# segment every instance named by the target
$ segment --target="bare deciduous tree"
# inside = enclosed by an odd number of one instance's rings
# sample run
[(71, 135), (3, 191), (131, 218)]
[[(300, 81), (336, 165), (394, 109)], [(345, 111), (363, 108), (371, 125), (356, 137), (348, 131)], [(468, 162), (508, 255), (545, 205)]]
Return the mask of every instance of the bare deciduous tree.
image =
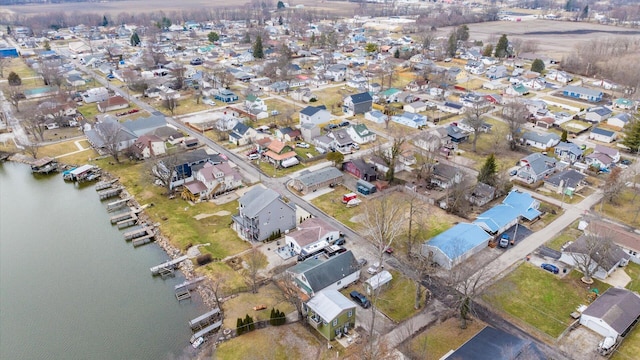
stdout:
[(385, 145), (378, 146), (374, 153), (381, 159), (388, 168), (388, 169), (385, 175), (385, 180), (392, 182), (395, 178), (395, 168), (398, 162), (399, 156), (401, 155), (402, 147), (406, 140), (406, 138), (401, 134), (392, 135), (393, 138), (389, 147), (383, 146)]
[(250, 283), (254, 294), (258, 292), (258, 277), (260, 270), (267, 266), (268, 262), (265, 255), (258, 250), (257, 246), (253, 245), (250, 251), (244, 256), (244, 260), (245, 268), (244, 274)]
[(502, 112), (502, 117), (508, 125), (509, 133), (509, 142), (511, 150), (517, 150), (518, 140), (519, 134), (522, 127), (527, 121), (529, 115), (529, 111), (523, 103), (519, 102), (510, 102), (503, 107)]
[(622, 191), (625, 187), (625, 179), (623, 176), (622, 171), (620, 167), (613, 167), (605, 182), (603, 186), (603, 202), (606, 201), (610, 203), (615, 204), (619, 197)]
[(33, 135), (35, 141), (44, 141), (44, 133), (46, 129), (45, 123), (46, 119), (40, 108), (36, 106), (25, 108), (22, 114), (22, 123), (25, 128)]
[(583, 274), (583, 282), (590, 284), (593, 282), (592, 277), (598, 270), (601, 265), (609, 262), (609, 258), (613, 253), (616, 248), (616, 246), (610, 238), (605, 234), (589, 233), (580, 237), (568, 246), (564, 251), (570, 254), (572, 259), (577, 267)]
[(16, 112), (20, 112), (19, 103), (25, 98), (24, 94), (22, 90), (22, 86), (17, 85), (15, 86), (8, 86), (6, 92), (7, 90), (7, 100), (15, 107), (16, 111)]
[(468, 124), (473, 130), (472, 151), (477, 153), (476, 145), (482, 129), (485, 123), (482, 116), (486, 111), (487, 107), (484, 102), (475, 102), (472, 107), (468, 108), (465, 113), (465, 119)]
[(175, 153), (164, 157), (155, 159), (149, 162), (146, 173), (151, 179), (152, 183), (156, 183), (166, 189), (166, 195), (171, 196), (173, 193), (172, 182), (174, 178), (178, 176), (176, 169), (180, 162), (179, 155)]
[(0, 56), (0, 78), (4, 78), (4, 69), (8, 67), (10, 63), (10, 58), (6, 57)]
[(297, 312), (299, 320), (303, 318), (303, 303), (300, 295), (301, 291), (299, 287), (295, 285), (295, 280), (292, 274), (285, 271), (280, 274), (274, 278), (274, 280), (280, 289), (282, 293), (283, 300), (293, 305)]
[(449, 273), (448, 284), (452, 289), (456, 290), (457, 301), (456, 306), (460, 321), (460, 328), (466, 329), (470, 316), (473, 311), (474, 300), (481, 294), (481, 286), (487, 279), (488, 275), (485, 267), (478, 269), (471, 268), (470, 263), (461, 263), (452, 268)]

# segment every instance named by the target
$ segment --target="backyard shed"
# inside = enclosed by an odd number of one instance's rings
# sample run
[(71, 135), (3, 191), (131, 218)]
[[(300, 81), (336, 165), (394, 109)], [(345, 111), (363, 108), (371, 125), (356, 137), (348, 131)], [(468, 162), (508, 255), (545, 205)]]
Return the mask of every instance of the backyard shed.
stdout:
[(373, 276), (366, 281), (365, 282), (364, 287), (368, 295), (371, 295), (374, 291), (379, 289), (390, 282), (393, 278), (390, 272), (386, 270), (384, 270)]

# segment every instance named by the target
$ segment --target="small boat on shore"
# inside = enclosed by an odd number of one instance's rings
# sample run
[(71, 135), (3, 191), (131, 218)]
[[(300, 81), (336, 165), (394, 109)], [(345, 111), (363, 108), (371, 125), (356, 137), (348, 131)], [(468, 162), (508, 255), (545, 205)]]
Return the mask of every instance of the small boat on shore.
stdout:
[(196, 349), (204, 342), (204, 338), (201, 336), (202, 337), (198, 337), (192, 344), (192, 346), (195, 350)]

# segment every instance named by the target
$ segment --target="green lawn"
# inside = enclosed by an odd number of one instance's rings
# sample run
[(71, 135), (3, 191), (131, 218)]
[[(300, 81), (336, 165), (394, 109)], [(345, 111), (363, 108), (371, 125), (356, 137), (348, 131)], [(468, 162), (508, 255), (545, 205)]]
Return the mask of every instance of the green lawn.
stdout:
[[(545, 271), (528, 263), (521, 265), (513, 272), (489, 288), (483, 297), (486, 302), (516, 318), (521, 320), (556, 339), (573, 320), (570, 315), (578, 305), (588, 303), (588, 291), (585, 284), (580, 281), (581, 273), (573, 272), (563, 278)], [(598, 289), (600, 293), (604, 292), (610, 285), (595, 281), (592, 287)]]
[[(74, 141), (66, 141), (58, 143), (41, 147), (38, 152), (38, 157), (46, 157), (44, 156), (54, 157), (69, 153), (74, 152), (79, 150)], [(84, 148), (88, 147), (86, 140), (83, 140), (81, 144)]]
[(362, 212), (360, 207), (364, 206), (367, 201), (364, 197), (360, 197), (363, 202), (359, 206), (348, 208), (342, 202), (342, 196), (347, 193), (352, 192), (349, 190), (341, 186), (337, 186), (333, 191), (315, 198), (311, 202), (330, 216), (334, 218), (349, 227), (353, 228), (358, 225), (350, 219), (354, 217)]
[(620, 221), (621, 222), (634, 227), (640, 227), (640, 216), (636, 216), (638, 213), (638, 205), (635, 205), (633, 200), (636, 195), (633, 190), (626, 188), (621, 194), (618, 200), (614, 203), (605, 202), (604, 205), (600, 203), (594, 206), (594, 210), (602, 213), (606, 216)]
[(560, 251), (562, 246), (569, 241), (573, 241), (582, 235), (582, 231), (578, 230), (577, 227), (580, 220), (576, 220), (576, 221), (566, 228), (556, 237), (545, 244), (549, 248)]
[(409, 341), (407, 349), (405, 351), (405, 355), (411, 355), (409, 358), (434, 360), (439, 359), (451, 350), (455, 350), (478, 333), (486, 324), (476, 319), (468, 323), (467, 329), (460, 329), (458, 318), (449, 318), (448, 320), (433, 326), (427, 329)]
[(611, 359), (614, 360), (625, 360), (636, 359), (640, 353), (640, 326), (636, 326), (627, 336), (622, 344), (612, 356)]
[(628, 262), (630, 263), (625, 267), (625, 271), (632, 279), (630, 283), (625, 287), (628, 289), (640, 293), (640, 265), (632, 262)]
[(96, 115), (100, 114), (100, 113), (97, 108), (97, 104), (95, 103), (92, 103), (88, 104), (82, 104), (84, 105), (77, 107), (77, 111), (81, 114), (87, 119), (93, 121)]

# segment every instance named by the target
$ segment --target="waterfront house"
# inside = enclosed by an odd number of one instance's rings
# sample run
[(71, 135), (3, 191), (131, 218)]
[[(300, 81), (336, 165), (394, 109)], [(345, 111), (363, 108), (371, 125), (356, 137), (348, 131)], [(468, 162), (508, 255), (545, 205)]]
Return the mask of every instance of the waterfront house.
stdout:
[(311, 254), (330, 245), (340, 237), (340, 231), (323, 220), (318, 218), (310, 218), (300, 223), (296, 229), (285, 235), (285, 245), (292, 251), (297, 254)]
[(239, 207), (239, 214), (232, 216), (233, 224), (233, 228), (241, 238), (251, 241), (263, 241), (276, 234), (283, 234), (296, 226), (296, 205), (286, 200), (275, 191), (261, 186), (254, 186), (251, 190), (247, 191), (243, 196), (238, 199)]
[(286, 270), (293, 275), (293, 279), (295, 283), (307, 296), (312, 297), (318, 293), (325, 290), (339, 290), (347, 287), (358, 280), (360, 276), (360, 267), (356, 259), (351, 250), (338, 254), (327, 259), (323, 257), (319, 256), (305, 260)]
[(356, 320), (356, 304), (336, 290), (326, 290), (318, 293), (305, 304), (306, 314), (306, 320), (310, 326), (317, 330), (323, 337), (329, 341), (348, 333), (348, 331), (355, 328)]
[(136, 158), (141, 159), (146, 159), (148, 158), (162, 155), (166, 153), (166, 146), (164, 141), (159, 137), (152, 134), (143, 135), (136, 139), (130, 149)]

